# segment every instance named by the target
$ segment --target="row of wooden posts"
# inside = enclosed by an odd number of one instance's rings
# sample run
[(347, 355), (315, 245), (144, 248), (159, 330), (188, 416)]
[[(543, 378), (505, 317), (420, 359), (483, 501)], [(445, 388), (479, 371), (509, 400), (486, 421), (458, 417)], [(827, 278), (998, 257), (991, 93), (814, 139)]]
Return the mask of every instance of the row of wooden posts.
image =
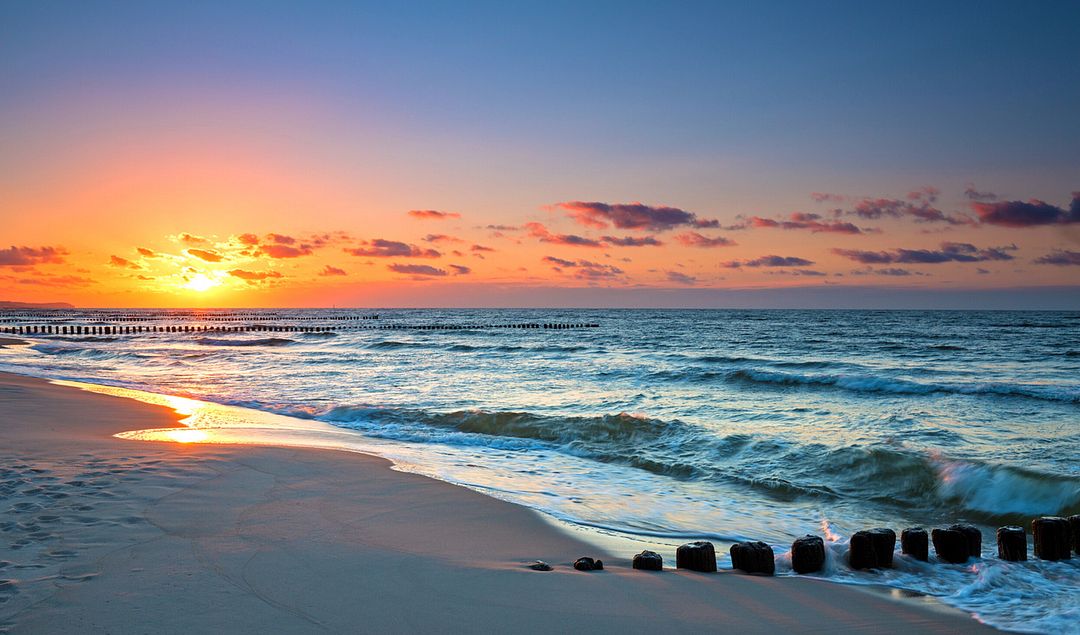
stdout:
[(519, 329), (547, 329), (562, 330), (600, 327), (598, 323), (517, 323), (513, 324), (486, 324), (480, 325), (450, 324), (385, 324), (342, 327), (328, 326), (274, 325), (261, 324), (238, 326), (179, 325), (128, 326), (124, 325), (28, 325), (0, 327), (0, 333), (20, 335), (125, 335), (151, 333), (214, 333), (237, 332), (336, 332), (346, 330), (440, 330)]
[[(978, 528), (969, 524), (958, 524), (945, 528), (934, 529), (928, 533), (924, 528), (911, 528), (901, 531), (901, 553), (928, 563), (931, 542), (940, 561), (959, 565), (982, 555), (982, 534)], [(1068, 517), (1042, 517), (1032, 521), (1034, 557), (1048, 561), (1070, 560), (1073, 552), (1080, 556), (1080, 515)], [(892, 568), (897, 536), (893, 529), (877, 528), (854, 533), (849, 541), (848, 564), (853, 570)], [(771, 575), (775, 574), (775, 559), (773, 549), (766, 542), (737, 542), (730, 547), (730, 554), (733, 568), (748, 573)], [(820, 536), (808, 535), (794, 540), (791, 549), (791, 567), (796, 573), (807, 574), (821, 571), (825, 564), (825, 542)], [(676, 553), (676, 568), (714, 573), (717, 569), (715, 550), (712, 542), (698, 541), (678, 546)], [(1028, 542), (1024, 527), (1006, 526), (998, 529), (996, 533), (999, 559), (1007, 561), (1026, 561), (1028, 557)], [(644, 551), (634, 556), (632, 563), (633, 569), (662, 570), (663, 561), (660, 555), (651, 551)], [(576, 562), (574, 568), (586, 570)], [(532, 567), (543, 570), (537, 562)]]
[(116, 314), (91, 314), (83, 313), (68, 315), (44, 314), (0, 314), (0, 323), (24, 322), (30, 319), (48, 319), (53, 322), (64, 320), (91, 319), (104, 322), (146, 322), (187, 317), (203, 322), (232, 322), (248, 320), (269, 319), (281, 321), (359, 321), (380, 319), (380, 314), (362, 315), (307, 315), (297, 316), (253, 313), (249, 314), (209, 315), (194, 313), (156, 313)]

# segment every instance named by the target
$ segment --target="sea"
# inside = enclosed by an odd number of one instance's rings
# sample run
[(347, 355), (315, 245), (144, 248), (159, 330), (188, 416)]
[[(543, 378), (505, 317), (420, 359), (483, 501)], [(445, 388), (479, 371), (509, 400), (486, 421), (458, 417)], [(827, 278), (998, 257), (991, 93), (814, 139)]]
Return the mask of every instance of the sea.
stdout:
[[(235, 311), (103, 310), (2, 313), (0, 325), (179, 327), (180, 332), (21, 335), (30, 345), (0, 349), (0, 370), (103, 387), (96, 389), (173, 405), (186, 414), (200, 441), (313, 445), (359, 450), (387, 457), (400, 469), (434, 477), (535, 509), (553, 522), (627, 550), (658, 549), (672, 565), (677, 544), (702, 538), (716, 542), (721, 567), (731, 567), (726, 548), (738, 540), (763, 540), (774, 546), (778, 575), (790, 575), (790, 543), (806, 533), (825, 537), (829, 552), (822, 580), (927, 595), (1005, 630), (1080, 634), (1080, 554), (1065, 562), (1007, 562), (997, 559), (995, 528), (1010, 524), (1029, 528), (1034, 517), (1080, 515), (1080, 312), (793, 310), (530, 310), (280, 309)], [(847, 540), (856, 530), (872, 528), (944, 527), (959, 522), (976, 524), (983, 532), (982, 557), (961, 565), (917, 561), (897, 552), (893, 569), (855, 572), (846, 565)], [(162, 431), (131, 431), (131, 438), (161, 438)]]

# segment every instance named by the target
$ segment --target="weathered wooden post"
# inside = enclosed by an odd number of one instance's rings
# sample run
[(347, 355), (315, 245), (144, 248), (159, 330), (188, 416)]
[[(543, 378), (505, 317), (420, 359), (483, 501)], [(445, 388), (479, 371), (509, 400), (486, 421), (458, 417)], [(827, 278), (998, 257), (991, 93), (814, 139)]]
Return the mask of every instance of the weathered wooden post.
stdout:
[(998, 529), (996, 533), (999, 559), (1010, 561), (1027, 561), (1027, 543), (1026, 532), (1022, 527), (1016, 526), (1005, 526)]
[(1073, 515), (1068, 518), (1068, 520), (1072, 542), (1072, 546), (1077, 555), (1080, 555), (1080, 515)]
[(645, 550), (633, 556), (632, 563), (632, 568), (636, 569), (652, 571), (661, 571), (663, 560), (661, 555), (653, 551)]
[(903, 553), (923, 562), (928, 561), (929, 549), (929, 540), (927, 532), (922, 528), (909, 528), (902, 531), (901, 536), (901, 549)]
[(1066, 519), (1059, 517), (1043, 517), (1032, 521), (1032, 525), (1034, 540), (1034, 553), (1039, 559), (1055, 561), (1071, 559), (1071, 547), (1069, 537), (1069, 524)]
[(952, 564), (961, 564), (966, 562), (971, 554), (967, 535), (953, 528), (943, 529), (934, 528), (932, 532), (932, 539), (935, 551), (939, 559)]
[(893, 530), (885, 528), (876, 528), (857, 532), (852, 536), (849, 542), (849, 565), (854, 569), (879, 568), (891, 568), (896, 540), (896, 535)]
[(982, 535), (980, 530), (972, 524), (954, 524), (948, 529), (958, 531), (964, 536), (968, 546), (968, 553), (969, 557), (980, 558), (982, 553), (981, 548)]
[(680, 569), (687, 569), (702, 572), (713, 572), (717, 571), (714, 545), (707, 541), (697, 541), (678, 546), (676, 554), (676, 567)]
[(819, 571), (823, 568), (825, 560), (825, 548), (823, 539), (817, 536), (807, 535), (795, 540), (792, 545), (791, 552), (792, 567), (795, 572), (801, 574), (811, 573)]
[(775, 562), (773, 550), (768, 544), (760, 541), (752, 541), (750, 542), (741, 542), (733, 544), (729, 550), (733, 567), (744, 572), (768, 575), (773, 575), (775, 571)]

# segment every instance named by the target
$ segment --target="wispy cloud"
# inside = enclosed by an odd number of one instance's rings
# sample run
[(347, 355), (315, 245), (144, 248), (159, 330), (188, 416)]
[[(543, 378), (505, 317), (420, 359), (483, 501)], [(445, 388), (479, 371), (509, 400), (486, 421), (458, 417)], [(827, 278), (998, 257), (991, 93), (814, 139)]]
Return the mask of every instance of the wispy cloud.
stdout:
[(187, 249), (186, 253), (190, 256), (209, 262), (219, 262), (225, 259), (223, 255), (214, 251), (201, 249), (196, 249)]
[(447, 271), (433, 266), (416, 264), (407, 264), (394, 263), (387, 265), (388, 270), (398, 273), (424, 277), (439, 277), (448, 276)]
[(355, 256), (370, 257), (402, 257), (425, 258), (441, 258), (441, 253), (433, 249), (427, 249), (399, 241), (393, 241), (380, 238), (362, 242), (362, 247), (345, 249), (346, 252)]
[(0, 266), (27, 266), (43, 264), (59, 264), (64, 262), (64, 258), (69, 253), (62, 247), (45, 246), (36, 248), (12, 246), (6, 249), (0, 249)]
[(833, 253), (863, 264), (891, 264), (895, 263), (916, 264), (938, 264), (948, 262), (972, 262), (1012, 260), (1014, 258), (1009, 252), (1018, 250), (1015, 245), (1004, 246), (981, 249), (971, 244), (946, 242), (941, 244), (939, 250), (915, 249), (897, 249), (889, 251), (871, 251), (833, 248)]
[(674, 237), (676, 240), (683, 245), (691, 247), (702, 248), (727, 247), (736, 245), (737, 243), (725, 237), (720, 236), (714, 237), (708, 237), (696, 232), (687, 232)]
[(701, 219), (695, 214), (675, 207), (646, 205), (639, 202), (610, 204), (601, 202), (570, 201), (557, 203), (555, 207), (565, 210), (572, 219), (584, 226), (603, 229), (612, 226), (622, 229), (665, 231), (679, 226), (712, 227), (718, 226), (718, 221)]
[(734, 268), (749, 267), (753, 268), (762, 267), (802, 267), (813, 265), (813, 261), (798, 257), (773, 255), (768, 255), (749, 260), (735, 260), (724, 262), (720, 266), (727, 268)]
[(1058, 250), (1033, 260), (1034, 264), (1064, 266), (1080, 266), (1080, 252), (1074, 251)]
[(278, 279), (283, 277), (282, 273), (274, 271), (262, 272), (257, 272), (239, 269), (228, 270), (229, 275), (243, 280), (250, 284), (253, 284), (271, 279)]
[(1022, 201), (972, 202), (972, 208), (982, 223), (1017, 228), (1022, 228), (1047, 225), (1080, 223), (1080, 192), (1074, 192), (1069, 209), (1050, 204), (1037, 199)]
[(563, 245), (569, 246), (590, 247), (597, 248), (603, 246), (600, 242), (596, 240), (576, 235), (568, 234), (557, 234), (553, 233), (543, 224), (536, 222), (529, 222), (524, 225), (530, 236), (535, 238), (544, 243)]
[(446, 212), (435, 210), (411, 210), (406, 213), (414, 218), (426, 220), (438, 220), (457, 219), (462, 218), (460, 214), (452, 212)]

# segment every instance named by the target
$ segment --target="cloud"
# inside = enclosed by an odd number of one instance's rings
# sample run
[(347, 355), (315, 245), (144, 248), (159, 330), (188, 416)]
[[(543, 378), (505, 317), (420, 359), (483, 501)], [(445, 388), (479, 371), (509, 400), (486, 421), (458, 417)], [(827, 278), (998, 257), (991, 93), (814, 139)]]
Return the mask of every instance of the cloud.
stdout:
[(666, 277), (668, 281), (686, 285), (693, 285), (697, 282), (697, 278), (675, 271), (666, 271)]
[(296, 243), (297, 239), (291, 236), (271, 233), (266, 236), (267, 240), (276, 244), (287, 245), (292, 245)]
[(451, 264), (449, 267), (454, 270), (455, 275), (465, 275), (471, 273), (471, 268), (464, 266)]
[(324, 277), (339, 276), (345, 276), (348, 274), (345, 270), (328, 265), (326, 265), (322, 271), (320, 271), (319, 275)]
[(46, 246), (36, 248), (26, 247), (17, 247), (13, 245), (6, 249), (0, 249), (0, 266), (26, 266), (44, 264), (58, 264), (64, 262), (64, 256), (69, 255), (65, 248)]
[(364, 247), (344, 249), (346, 252), (355, 256), (372, 257), (402, 257), (425, 258), (439, 258), (443, 254), (433, 249), (427, 249), (402, 242), (382, 239), (375, 239), (369, 242), (365, 241), (361, 243)]
[(313, 248), (309, 245), (305, 244), (294, 246), (287, 244), (271, 244), (269, 245), (262, 245), (252, 254), (255, 256), (264, 256), (276, 259), (286, 259), (300, 257), (309, 255), (313, 253)]
[(868, 267), (865, 269), (850, 272), (854, 275), (868, 275), (873, 274), (896, 277), (905, 277), (915, 275), (925, 275), (906, 269), (893, 267), (873, 269), (873, 268)]
[(142, 267), (136, 263), (124, 258), (115, 255), (111, 255), (109, 264), (112, 266), (133, 269), (142, 269)]
[(265, 272), (256, 272), (239, 269), (229, 270), (228, 274), (246, 281), (251, 284), (269, 279), (275, 279), (283, 277), (281, 273), (275, 271)]
[(789, 219), (777, 220), (754, 216), (747, 221), (747, 226), (766, 228), (778, 228), (786, 230), (794, 230), (805, 229), (815, 233), (863, 234), (863, 230), (852, 223), (843, 221), (834, 221), (822, 220), (820, 214), (795, 212), (791, 214)]
[(198, 249), (189, 249), (185, 251), (190, 256), (195, 257), (208, 262), (218, 262), (223, 260), (224, 256), (216, 252), (208, 250)]
[(490, 247), (478, 244), (473, 244), (470, 248), (471, 251), (476, 252), (495, 252), (496, 250)]
[(63, 275), (61, 276), (26, 276), (15, 279), (10, 278), (8, 279), (19, 284), (52, 287), (82, 287), (97, 283), (93, 279), (72, 275)]
[(388, 269), (397, 273), (407, 274), (417, 276), (444, 276), (448, 275), (446, 271), (429, 265), (407, 264), (402, 264), (394, 263), (387, 266)]
[(968, 184), (964, 192), (965, 197), (973, 201), (996, 201), (998, 197), (994, 193), (988, 192), (977, 191), (972, 184)]
[(872, 198), (864, 198), (855, 203), (854, 208), (845, 213), (868, 219), (879, 219), (884, 217), (895, 218), (913, 218), (916, 223), (930, 223), (941, 222), (953, 225), (971, 224), (971, 220), (965, 216), (948, 215), (941, 210), (933, 206), (938, 197), (939, 192), (936, 188), (928, 187), (911, 192), (906, 199)]
[(863, 264), (891, 264), (895, 263), (916, 264), (936, 264), (948, 262), (972, 262), (1012, 260), (1014, 258), (1009, 252), (1017, 250), (1016, 245), (980, 249), (968, 243), (958, 243), (946, 242), (941, 244), (939, 250), (912, 249), (897, 249), (890, 251), (869, 251), (833, 248), (832, 252), (836, 254)]
[(570, 246), (597, 247), (604, 246), (598, 241), (577, 235), (565, 234), (553, 234), (543, 224), (536, 222), (529, 222), (524, 225), (530, 236), (537, 238), (540, 242)]
[(615, 266), (583, 260), (572, 261), (549, 256), (541, 259), (542, 261), (552, 265), (554, 270), (560, 272), (564, 269), (571, 269), (575, 278), (587, 280), (612, 279), (620, 277), (625, 271)]
[(982, 223), (1017, 228), (1059, 224), (1080, 223), (1080, 192), (1073, 192), (1069, 209), (1056, 206), (1037, 199), (1032, 199), (1026, 202), (1020, 201), (974, 202), (970, 205)]
[(150, 249), (142, 247), (138, 247), (136, 250), (138, 254), (144, 257), (150, 258), (154, 258), (159, 257), (159, 254)]
[(770, 275), (797, 276), (822, 277), (829, 275), (824, 272), (810, 269), (794, 269), (790, 270), (784, 269), (766, 272)]
[(662, 246), (663, 242), (652, 236), (638, 237), (626, 237), (604, 236), (601, 239), (602, 242), (613, 246), (626, 247), (658, 246)]
[(179, 242), (189, 245), (201, 245), (209, 242), (206, 238), (184, 232), (175, 237)]
[(710, 227), (718, 227), (718, 221), (699, 219), (696, 214), (677, 208), (665, 206), (650, 206), (638, 202), (621, 204), (611, 204), (599, 202), (570, 201), (555, 203), (555, 206), (569, 212), (569, 216), (581, 225), (603, 229), (612, 226), (622, 229), (665, 231), (679, 226)]
[(258, 236), (252, 233), (245, 233), (236, 237), (239, 242), (244, 245), (253, 246), (258, 244), (259, 240)]
[(771, 255), (767, 255), (755, 259), (739, 261), (735, 260), (722, 263), (719, 265), (726, 268), (755, 267), (802, 267), (813, 265), (813, 261), (797, 257)]
[(445, 212), (434, 210), (411, 210), (406, 213), (415, 218), (427, 220), (436, 220), (457, 219), (461, 218), (460, 214), (451, 212)]
[(1055, 250), (1054, 252), (1040, 257), (1032, 261), (1036, 264), (1063, 266), (1080, 266), (1080, 252), (1075, 251)]
[(542, 261), (553, 265), (557, 267), (572, 267), (576, 266), (576, 262), (572, 261), (550, 256), (546, 256), (542, 258)]
[(701, 248), (708, 248), (734, 246), (736, 242), (724, 237), (708, 237), (696, 232), (688, 232), (674, 236), (678, 242), (686, 246)]
[(462, 243), (466, 241), (454, 236), (442, 234), (428, 234), (421, 240), (431, 243)]

